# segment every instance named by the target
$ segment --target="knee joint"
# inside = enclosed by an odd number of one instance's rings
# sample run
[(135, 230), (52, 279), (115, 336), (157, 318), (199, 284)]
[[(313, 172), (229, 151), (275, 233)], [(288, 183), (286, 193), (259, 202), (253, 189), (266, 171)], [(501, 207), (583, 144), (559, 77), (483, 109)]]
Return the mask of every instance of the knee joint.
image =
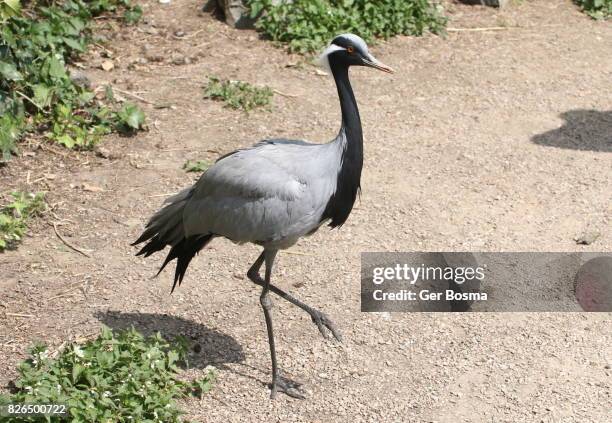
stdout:
[(262, 306), (265, 310), (270, 310), (272, 307), (272, 301), (270, 298), (269, 293), (265, 292), (267, 293), (262, 293), (262, 295), (260, 297), (260, 302)]
[(262, 283), (261, 278), (258, 272), (247, 271), (247, 277), (254, 283), (258, 285), (261, 285)]

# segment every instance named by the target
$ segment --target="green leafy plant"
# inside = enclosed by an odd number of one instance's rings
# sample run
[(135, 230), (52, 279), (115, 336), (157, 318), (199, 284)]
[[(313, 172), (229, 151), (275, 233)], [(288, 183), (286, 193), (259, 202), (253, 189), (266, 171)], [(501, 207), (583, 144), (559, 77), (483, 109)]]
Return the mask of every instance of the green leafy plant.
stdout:
[(608, 19), (612, 18), (612, 0), (575, 0), (577, 4), (581, 7), (583, 11), (594, 19)]
[(7, 20), (7, 19), (20, 13), (21, 6), (19, 0), (0, 0), (0, 23), (2, 23)]
[(118, 129), (122, 131), (127, 133), (136, 131), (142, 128), (144, 124), (145, 120), (145, 115), (143, 111), (137, 106), (132, 104), (126, 103), (117, 114), (118, 122)]
[(273, 96), (273, 92), (271, 88), (267, 87), (257, 87), (242, 81), (238, 81), (222, 80), (216, 77), (210, 76), (207, 84), (204, 88), (204, 98), (208, 98), (225, 102), (226, 106), (233, 109), (241, 109), (247, 112), (256, 108), (269, 105)]
[(12, 202), (0, 209), (0, 253), (7, 248), (13, 247), (21, 240), (27, 229), (27, 223), (30, 218), (39, 214), (45, 210), (44, 194), (40, 193), (35, 194), (19, 192), (14, 192), (10, 195), (14, 198)]
[[(188, 346), (186, 340), (180, 337), (170, 343), (159, 334), (146, 337), (133, 329), (114, 332), (105, 326), (97, 338), (83, 344), (75, 343), (69, 345), (59, 352), (56, 358), (50, 358), (49, 350), (43, 345), (37, 345), (30, 349), (30, 358), (19, 365), (19, 376), (15, 383), (17, 392), (9, 396), (0, 396), (0, 404), (18, 403), (39, 404), (66, 404), (70, 422), (178, 422), (181, 412), (176, 403), (177, 398), (192, 395), (200, 396), (211, 388), (215, 375), (212, 370), (208, 370), (203, 378), (188, 382), (178, 379), (179, 365), (186, 364)], [(34, 419), (9, 418), (7, 422), (38, 421)]]
[(21, 134), (23, 124), (23, 120), (7, 113), (1, 116), (0, 117), (0, 162), (7, 161), (10, 159), (11, 154), (17, 152), (16, 142)]
[(186, 172), (202, 172), (206, 170), (210, 165), (209, 161), (203, 160), (188, 160), (188, 161), (184, 163), (183, 168)]
[(131, 25), (135, 24), (141, 19), (143, 12), (142, 8), (139, 6), (135, 6), (131, 8), (127, 8), (124, 13), (124, 18), (125, 22)]
[(71, 77), (67, 65), (85, 51), (93, 41), (92, 30), (93, 18), (103, 13), (125, 10), (127, 22), (135, 22), (143, 12), (139, 8), (130, 6), (129, 0), (81, 0), (39, 1), (29, 2), (22, 8), (17, 0), (0, 0), (0, 160), (7, 161), (16, 150), (17, 141), (27, 132), (40, 132), (47, 138), (70, 148), (91, 148), (100, 136), (122, 128), (125, 122), (121, 115), (96, 99), (93, 92), (75, 82)]
[(367, 41), (372, 41), (375, 37), (386, 38), (399, 34), (410, 35), (420, 35), (427, 31), (438, 33), (443, 30), (446, 20), (441, 14), (438, 7), (427, 0), (294, 0), (290, 2), (275, 2), (271, 0), (249, 0), (248, 4), (251, 10), (251, 17), (260, 16), (255, 26), (272, 40), (288, 44), (290, 51), (301, 53), (314, 52), (321, 48), (338, 33), (349, 32), (357, 34)]

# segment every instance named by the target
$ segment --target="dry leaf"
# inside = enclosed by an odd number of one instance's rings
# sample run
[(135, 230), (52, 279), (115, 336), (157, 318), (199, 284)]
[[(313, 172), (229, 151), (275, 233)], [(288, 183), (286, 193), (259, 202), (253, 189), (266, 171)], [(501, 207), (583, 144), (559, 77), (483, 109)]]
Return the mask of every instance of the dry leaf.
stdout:
[(104, 191), (104, 189), (100, 187), (93, 185), (91, 185), (87, 183), (83, 183), (82, 185), (82, 189), (85, 191), (92, 192), (99, 192)]
[(108, 60), (101, 62), (101, 69), (103, 69), (105, 71), (109, 71), (113, 69), (114, 68), (114, 64), (112, 61)]

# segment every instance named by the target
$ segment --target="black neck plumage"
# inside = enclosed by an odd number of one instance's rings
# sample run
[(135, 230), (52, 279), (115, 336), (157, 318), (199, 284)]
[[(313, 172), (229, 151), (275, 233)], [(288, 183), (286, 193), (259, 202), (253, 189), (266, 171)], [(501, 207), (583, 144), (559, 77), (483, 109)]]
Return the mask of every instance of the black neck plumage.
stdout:
[(348, 67), (338, 67), (332, 69), (338, 92), (342, 115), (342, 123), (341, 130), (345, 131), (350, 147), (352, 147), (354, 153), (362, 158), (363, 154), (362, 145), (363, 147), (363, 139), (361, 123), (359, 112), (354, 94), (350, 82), (348, 75)]
[(358, 109), (348, 75), (348, 65), (341, 63), (337, 63), (330, 60), (330, 66), (338, 91), (342, 115), (342, 123), (338, 137), (345, 137), (346, 141), (342, 155), (342, 159), (338, 173), (336, 190), (330, 199), (321, 220), (331, 219), (329, 226), (334, 227), (341, 226), (347, 219), (353, 207), (358, 192), (360, 188), (360, 180), (363, 163), (363, 137), (361, 123)]

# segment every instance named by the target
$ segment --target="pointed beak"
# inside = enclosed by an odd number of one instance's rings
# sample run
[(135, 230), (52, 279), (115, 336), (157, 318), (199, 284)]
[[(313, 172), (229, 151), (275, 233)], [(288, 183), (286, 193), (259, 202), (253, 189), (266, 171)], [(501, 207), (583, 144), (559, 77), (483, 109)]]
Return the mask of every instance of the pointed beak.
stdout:
[(387, 73), (395, 73), (395, 70), (389, 66), (386, 65), (379, 61), (375, 58), (373, 56), (369, 55), (369, 57), (363, 59), (364, 65), (370, 67), (380, 70)]

